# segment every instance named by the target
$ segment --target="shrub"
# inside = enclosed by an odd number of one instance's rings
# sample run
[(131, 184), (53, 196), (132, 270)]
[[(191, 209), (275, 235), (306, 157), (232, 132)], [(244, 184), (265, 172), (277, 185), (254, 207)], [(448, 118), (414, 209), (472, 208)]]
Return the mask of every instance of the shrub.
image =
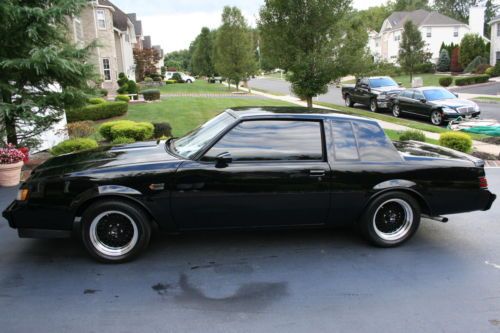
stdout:
[(117, 82), (119, 86), (120, 87), (121, 87), (128, 83), (129, 80), (128, 79), (124, 73), (122, 72), (120, 73), (119, 74), (119, 78)]
[(441, 49), (439, 58), (437, 66), (437, 70), (441, 72), (445, 72), (449, 71), (450, 67), (450, 62), (451, 62), (449, 54), (447, 50), (443, 48), (444, 49)]
[(163, 123), (153, 123), (154, 128), (154, 132), (153, 136), (154, 138), (171, 137), (172, 135), (172, 128), (170, 124), (165, 122), (161, 122)]
[(51, 149), (50, 153), (56, 156), (69, 153), (76, 152), (89, 149), (97, 148), (99, 146), (95, 140), (86, 138), (77, 138), (75, 139), (70, 139), (62, 142), (57, 145)]
[(127, 102), (127, 104), (130, 100), (130, 97), (126, 95), (118, 95), (115, 97), (115, 101), (120, 101)]
[(471, 73), (476, 71), (477, 67), (484, 64), (488, 64), (488, 60), (481, 56), (477, 56), (468, 64), (464, 70), (465, 73)]
[(425, 142), (426, 141), (426, 137), (424, 133), (422, 131), (416, 130), (406, 130), (400, 135), (399, 140), (404, 141), (414, 140), (415, 141)]
[(175, 80), (166, 80), (165, 83), (168, 84), (174, 84), (178, 82)]
[(492, 73), (492, 77), (495, 77), (500, 76), (500, 61), (497, 61), (496, 65), (493, 68)]
[(471, 76), (460, 78), (455, 79), (455, 84), (458, 86), (462, 86), (480, 83), (484, 83), (489, 81), (490, 76), (488, 75), (485, 74), (481, 75)]
[(497, 76), (495, 74), (494, 76), (495, 67), (489, 67), (489, 68), (485, 70), (484, 74), (489, 75), (491, 77)]
[(88, 120), (101, 120), (124, 115), (128, 110), (128, 103), (120, 101), (118, 102), (107, 102), (100, 104), (92, 105), (88, 105), (82, 108), (76, 109), (70, 109), (66, 111), (66, 114), (68, 122), (72, 122)]
[[(131, 94), (138, 94), (139, 92), (139, 88), (137, 84), (134, 80), (129, 80), (127, 84), (128, 86), (128, 93)], [(133, 97), (135, 100), (139, 98), (136, 96)]]
[(470, 136), (464, 133), (460, 132), (448, 132), (440, 134), (439, 144), (442, 146), (457, 150), (463, 152), (467, 153), (471, 151), (472, 147), (472, 140)]
[(159, 100), (160, 98), (160, 90), (156, 89), (149, 89), (141, 92), (143, 95), (145, 100), (148, 101)]
[(457, 47), (452, 50), (452, 51), (450, 67), (451, 72), (458, 73), (458, 72), (462, 72), (463, 69), (460, 64), (459, 61), (460, 48), (458, 47)]
[(90, 104), (96, 105), (97, 104), (101, 104), (107, 102), (102, 98), (90, 98), (86, 101)]
[(116, 137), (111, 143), (114, 145), (128, 144), (135, 143), (135, 140), (133, 138), (121, 137)]
[(79, 122), (68, 123), (66, 127), (67, 127), (68, 133), (71, 139), (72, 138), (80, 138), (87, 137), (91, 135), (95, 132), (94, 123), (93, 121), (77, 121)]
[(481, 75), (478, 75), (474, 77), (475, 83), (484, 83), (489, 81), (490, 77), (489, 75), (485, 74)]
[(171, 80), (175, 80), (178, 83), (184, 83), (184, 81), (179, 73), (174, 73), (171, 78)]
[(439, 80), (439, 84), (444, 87), (449, 87), (453, 82), (453, 77), (449, 76), (445, 76), (447, 77), (441, 77)]
[(481, 64), (477, 66), (474, 72), (476, 74), (487, 74), (486, 71), (492, 67), (488, 64)]
[(150, 77), (145, 77), (144, 82), (149, 83), (153, 82), (153, 79)]
[(100, 94), (102, 94), (100, 95), (104, 97), (108, 96), (108, 90), (102, 88), (100, 89), (99, 90)]
[(121, 86), (120, 86), (118, 90), (117, 89), (118, 94), (127, 94), (129, 89), (128, 83), (126, 83)]
[(162, 77), (160, 76), (155, 76), (154, 78), (153, 76), (153, 81), (156, 82), (161, 82), (162, 81)]
[(151, 138), (153, 134), (154, 130), (154, 126), (150, 123), (144, 122), (140, 122), (140, 123), (127, 120), (119, 120), (102, 124), (99, 129), (99, 133), (108, 141), (112, 141), (118, 138), (126, 138), (133, 139), (136, 141), (142, 141)]
[(418, 64), (414, 67), (415, 73), (435, 73), (436, 69), (434, 64), (430, 62), (424, 62), (426, 63)]

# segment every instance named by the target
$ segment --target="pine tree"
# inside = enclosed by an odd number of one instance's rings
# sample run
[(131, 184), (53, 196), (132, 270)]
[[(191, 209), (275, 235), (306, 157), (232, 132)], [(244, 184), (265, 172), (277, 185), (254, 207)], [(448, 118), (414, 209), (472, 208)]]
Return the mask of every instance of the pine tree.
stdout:
[(56, 1), (36, 0), (1, 0), (0, 5), (0, 16), (2, 20), (0, 27), (0, 91), (1, 95), (0, 106), (0, 121), (2, 125), (0, 136), (15, 145), (36, 147), (39, 142), (39, 135), (61, 119), (65, 109), (83, 105), (90, 89), (88, 85), (89, 80), (95, 78), (94, 69), (87, 60), (94, 45), (90, 45), (85, 48), (79, 48), (69, 41), (68, 18), (73, 15), (77, 16), (88, 2), (84, 0), (60, 0)]
[(444, 48), (442, 48), (440, 54), (437, 66), (437, 70), (441, 72), (445, 72), (449, 71), (450, 67), (450, 57), (447, 50)]
[(423, 40), (420, 32), (415, 24), (411, 21), (407, 21), (404, 25), (404, 29), (398, 57), (398, 61), (402, 68), (406, 72), (410, 75), (410, 82), (412, 81), (413, 75), (415, 71), (416, 66), (423, 63), (429, 59), (428, 54), (424, 51), (425, 43)]

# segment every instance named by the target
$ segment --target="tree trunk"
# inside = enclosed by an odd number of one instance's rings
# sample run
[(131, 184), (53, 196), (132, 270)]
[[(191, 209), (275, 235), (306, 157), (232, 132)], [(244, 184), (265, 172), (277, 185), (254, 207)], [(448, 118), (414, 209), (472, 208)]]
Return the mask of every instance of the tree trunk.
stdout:
[(230, 91), (231, 90), (230, 79), (227, 80), (228, 86), (228, 90)]
[[(7, 143), (10, 143), (16, 145), (18, 144), (18, 140), (16, 132), (15, 120), (12, 118), (7, 118), (4, 114), (2, 120), (3, 120), (5, 124), (5, 128), (7, 137)], [(7, 91), (3, 90), (5, 91), (2, 91), (2, 99), (4, 103), (8, 104), (12, 104), (12, 98), (11, 94)]]
[(308, 96), (306, 97), (307, 107), (311, 109), (313, 108), (313, 98), (312, 96)]
[(236, 81), (236, 91), (238, 92), (239, 91), (239, 87), (240, 81)]

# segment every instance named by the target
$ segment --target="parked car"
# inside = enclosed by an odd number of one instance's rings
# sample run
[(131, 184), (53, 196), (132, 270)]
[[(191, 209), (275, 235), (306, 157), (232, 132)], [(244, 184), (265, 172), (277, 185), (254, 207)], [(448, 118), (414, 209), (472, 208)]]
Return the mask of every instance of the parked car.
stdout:
[(153, 229), (173, 231), (299, 227), (328, 227), (356, 224), (367, 239), (377, 246), (390, 247), (399, 245), (410, 239), (419, 226), (421, 215), (445, 222), (442, 215), (489, 209), (496, 197), (487, 188), (483, 161), (453, 150), (418, 142), (392, 144), (378, 123), (372, 120), (333, 113), (329, 110), (297, 108), (249, 108), (227, 110), (184, 137), (160, 142), (145, 142), (128, 145), (101, 148), (52, 158), (34, 170), (31, 176), (20, 188), (18, 198), (2, 213), (12, 228), (17, 228), (20, 237), (69, 237), (73, 232), (81, 238), (87, 250), (93, 257), (106, 262), (121, 262), (132, 258), (147, 247)]
[(165, 80), (171, 80), (174, 74), (177, 73), (179, 74), (182, 80), (186, 83), (192, 83), (196, 81), (194, 77), (188, 75), (182, 72), (175, 72), (167, 71), (165, 74)]
[(441, 87), (425, 87), (421, 88), (408, 89), (393, 97), (391, 102), (393, 115), (400, 118), (403, 114), (407, 114), (427, 118), (435, 125), (440, 125), (447, 121), (455, 119), (459, 117), (467, 118), (478, 117), (481, 113), (478, 105), (472, 101), (458, 98), (457, 96), (446, 89)]
[(212, 76), (207, 79), (208, 81), (208, 83), (216, 83), (218, 82), (222, 84), (225, 80), (223, 77), (219, 76)]
[(380, 109), (388, 108), (391, 96), (396, 95), (404, 89), (390, 77), (371, 77), (367, 78), (363, 78), (357, 79), (355, 86), (349, 85), (343, 86), (341, 90), (346, 106), (352, 107), (357, 103), (368, 106), (372, 112), (376, 112)]

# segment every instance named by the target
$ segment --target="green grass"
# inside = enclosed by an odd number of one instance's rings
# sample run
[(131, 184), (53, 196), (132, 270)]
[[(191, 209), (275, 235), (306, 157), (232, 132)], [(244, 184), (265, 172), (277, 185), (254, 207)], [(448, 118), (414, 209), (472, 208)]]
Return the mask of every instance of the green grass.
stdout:
[(228, 94), (235, 90), (234, 86), (231, 87), (231, 91), (227, 86), (219, 83), (215, 83), (211, 84), (204, 80), (198, 80), (191, 84), (185, 83), (168, 84), (159, 88), (162, 94), (182, 94), (186, 93), (195, 94)]
[(496, 97), (480, 96), (482, 97), (478, 97), (474, 98), (474, 100), (479, 101), (489, 101), (500, 102), (500, 97)]
[(130, 105), (128, 113), (122, 118), (137, 121), (160, 122), (169, 122), (173, 129), (173, 135), (177, 137), (185, 134), (218, 114), (228, 108), (243, 106), (294, 106), (286, 102), (268, 99), (230, 98), (213, 98), (191, 97), (172, 97), (156, 103), (140, 104)]
[[(384, 131), (389, 138), (394, 141), (398, 141), (399, 140), (402, 133), (402, 132), (394, 130), (388, 129), (384, 129)], [(426, 142), (432, 144), (439, 145), (439, 141), (431, 138), (426, 138)]]
[[(424, 74), (414, 74), (413, 77), (421, 77), (423, 81), (423, 85), (426, 86), (440, 86), (439, 83), (439, 79), (442, 77), (448, 76), (449, 75), (433, 74), (426, 73)], [(400, 82), (404, 85), (403, 86), (407, 88), (411, 88), (411, 83), (410, 76), (408, 75), (402, 75), (400, 76), (392, 77), (396, 82)], [(356, 80), (349, 80), (351, 81), (344, 82), (342, 83), (354, 84)], [(455, 79), (460, 77), (461, 76), (457, 76), (453, 78)]]

